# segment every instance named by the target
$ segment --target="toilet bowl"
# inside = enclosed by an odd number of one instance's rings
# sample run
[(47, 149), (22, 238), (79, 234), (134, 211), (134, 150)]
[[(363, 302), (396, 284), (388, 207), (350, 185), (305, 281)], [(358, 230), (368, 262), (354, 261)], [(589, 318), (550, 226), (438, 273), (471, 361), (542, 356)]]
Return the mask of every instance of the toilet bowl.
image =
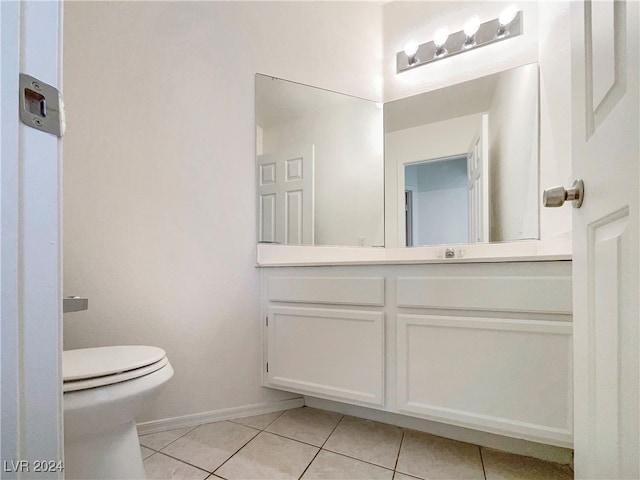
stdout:
[(63, 381), (65, 479), (145, 479), (135, 420), (136, 416), (147, 401), (153, 398), (173, 375), (173, 370), (163, 349), (147, 346), (112, 346), (63, 351)]

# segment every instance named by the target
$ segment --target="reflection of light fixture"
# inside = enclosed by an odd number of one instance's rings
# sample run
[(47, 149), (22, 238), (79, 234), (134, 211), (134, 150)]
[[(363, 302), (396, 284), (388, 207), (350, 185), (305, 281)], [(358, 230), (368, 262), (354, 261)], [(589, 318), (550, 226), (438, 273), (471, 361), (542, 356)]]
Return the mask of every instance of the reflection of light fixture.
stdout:
[(446, 27), (436, 30), (432, 41), (421, 44), (412, 41), (407, 44), (404, 50), (396, 54), (397, 67), (397, 73), (424, 65), (439, 60), (453, 56), (466, 51), (470, 51), (506, 39), (518, 36), (523, 33), (523, 12), (517, 10), (516, 6), (509, 6), (500, 14), (499, 18), (480, 23), (480, 19), (476, 15), (468, 19), (462, 30), (450, 34)]
[(404, 53), (407, 55), (409, 65), (413, 65), (418, 62), (416, 55), (419, 47), (418, 43), (412, 40), (405, 45)]
[(511, 5), (502, 11), (498, 19), (499, 26), (496, 33), (496, 37), (499, 38), (509, 35), (509, 31), (507, 27), (512, 23), (516, 16), (518, 12), (515, 6)]
[(445, 47), (446, 42), (449, 37), (449, 29), (445, 27), (440, 29), (435, 33), (434, 37), (433, 42), (435, 46), (435, 50), (434, 57), (440, 58), (444, 56), (448, 53)]
[(475, 36), (480, 26), (480, 22), (478, 17), (473, 17), (465, 23), (463, 31), (465, 35), (465, 40), (462, 48), (470, 48), (476, 45), (476, 38)]

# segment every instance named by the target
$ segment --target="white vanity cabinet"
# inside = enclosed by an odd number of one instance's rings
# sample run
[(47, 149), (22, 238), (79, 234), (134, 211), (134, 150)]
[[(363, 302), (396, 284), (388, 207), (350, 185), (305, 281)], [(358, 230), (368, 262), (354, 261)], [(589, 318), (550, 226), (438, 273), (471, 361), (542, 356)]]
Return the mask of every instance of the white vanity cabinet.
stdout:
[(264, 321), (264, 386), (478, 430), (568, 448), (572, 442), (572, 370), (571, 261), (538, 262), (298, 267), (261, 268), (262, 302)]

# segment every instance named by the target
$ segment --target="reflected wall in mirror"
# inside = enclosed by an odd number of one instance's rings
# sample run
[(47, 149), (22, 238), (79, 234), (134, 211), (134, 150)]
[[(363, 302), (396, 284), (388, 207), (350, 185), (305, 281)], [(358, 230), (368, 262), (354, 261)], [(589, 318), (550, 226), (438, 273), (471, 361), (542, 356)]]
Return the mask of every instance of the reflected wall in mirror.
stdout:
[(258, 223), (258, 241), (266, 243), (317, 245), (365, 246), (384, 246), (384, 175), (382, 106), (370, 101), (268, 76), (256, 74), (256, 128)]
[(530, 64), (474, 80), (388, 103), (384, 107), (385, 155), (385, 181), (387, 246), (408, 246), (510, 241), (539, 238), (538, 175), (538, 110), (538, 64)]

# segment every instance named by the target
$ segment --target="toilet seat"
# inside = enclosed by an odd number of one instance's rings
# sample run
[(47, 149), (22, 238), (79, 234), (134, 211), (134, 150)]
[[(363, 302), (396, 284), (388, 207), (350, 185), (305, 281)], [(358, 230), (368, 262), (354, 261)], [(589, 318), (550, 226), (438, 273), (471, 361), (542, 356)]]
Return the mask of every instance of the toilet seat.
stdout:
[(125, 346), (113, 346), (63, 351), (63, 392), (83, 390), (109, 385), (137, 378), (153, 373), (168, 364), (168, 360), (165, 351), (157, 347), (129, 345)]

